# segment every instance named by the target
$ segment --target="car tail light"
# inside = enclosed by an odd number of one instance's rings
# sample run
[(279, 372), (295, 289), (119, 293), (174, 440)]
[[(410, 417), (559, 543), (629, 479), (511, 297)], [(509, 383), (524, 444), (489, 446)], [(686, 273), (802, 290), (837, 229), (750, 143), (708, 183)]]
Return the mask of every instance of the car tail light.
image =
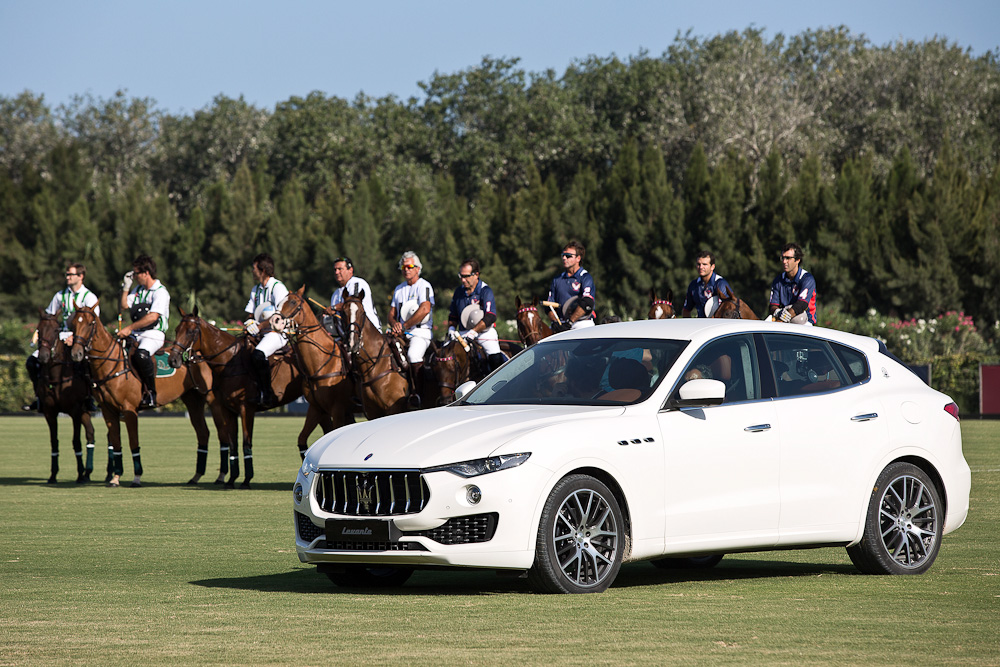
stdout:
[(955, 402), (951, 402), (944, 407), (944, 410), (952, 416), (958, 421), (960, 421), (959, 408)]

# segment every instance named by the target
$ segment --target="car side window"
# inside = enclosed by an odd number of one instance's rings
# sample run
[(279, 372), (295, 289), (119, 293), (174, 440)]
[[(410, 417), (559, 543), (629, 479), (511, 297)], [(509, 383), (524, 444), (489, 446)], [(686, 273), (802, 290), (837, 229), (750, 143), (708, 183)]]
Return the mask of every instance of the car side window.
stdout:
[(867, 381), (870, 377), (870, 369), (865, 355), (861, 352), (855, 349), (836, 343), (831, 343), (834, 350), (843, 365), (852, 385)]
[(764, 338), (775, 379), (778, 397), (798, 396), (832, 390), (852, 383), (846, 379), (840, 362), (829, 343), (817, 338), (784, 334), (765, 334)]
[(753, 340), (750, 335), (735, 335), (715, 340), (703, 347), (695, 356), (682, 375), (682, 382), (698, 378), (721, 380), (726, 386), (725, 403), (759, 399), (761, 395), (759, 370)]

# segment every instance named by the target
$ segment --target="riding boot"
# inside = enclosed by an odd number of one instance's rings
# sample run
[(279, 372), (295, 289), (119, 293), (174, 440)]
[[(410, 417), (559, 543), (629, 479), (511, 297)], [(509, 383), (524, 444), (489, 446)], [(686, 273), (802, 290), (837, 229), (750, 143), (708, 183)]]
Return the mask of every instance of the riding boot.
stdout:
[(410, 407), (418, 410), (421, 406), (422, 375), (421, 371), (423, 367), (423, 362), (410, 362), (408, 366), (410, 385), (410, 390), (408, 398), (408, 402)]
[(35, 393), (34, 400), (30, 403), (22, 406), (22, 410), (27, 411), (41, 411), (41, 405), (39, 381), (41, 370), (41, 364), (37, 357), (33, 356), (29, 356), (25, 365)]
[(490, 372), (494, 371), (507, 361), (507, 357), (502, 353), (496, 353), (488, 356), (489, 373)]
[(135, 370), (145, 390), (139, 408), (155, 408), (157, 403), (155, 380), (156, 370), (155, 363), (148, 351), (140, 349), (133, 355), (132, 360)]
[(74, 373), (81, 379), (87, 388), (88, 393), (84, 401), (84, 411), (91, 413), (96, 412), (98, 408), (92, 393), (92, 381), (90, 375), (90, 371), (89, 364), (84, 362), (73, 362)]
[(277, 402), (271, 386), (271, 377), (269, 361), (262, 351), (255, 349), (251, 356), (251, 361), (258, 387), (258, 394), (257, 403), (259, 409), (268, 409), (275, 406)]

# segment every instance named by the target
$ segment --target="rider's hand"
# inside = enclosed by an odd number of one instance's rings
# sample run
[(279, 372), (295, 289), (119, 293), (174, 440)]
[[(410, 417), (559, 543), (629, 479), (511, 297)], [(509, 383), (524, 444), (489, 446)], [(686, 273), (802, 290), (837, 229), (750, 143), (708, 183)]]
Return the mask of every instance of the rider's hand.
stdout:
[(466, 340), (470, 341), (474, 340), (479, 336), (479, 332), (473, 329), (467, 332), (464, 336)]
[(777, 312), (775, 318), (781, 321), (786, 323), (790, 322), (794, 314), (791, 309), (792, 308), (786, 306)]
[(259, 326), (257, 322), (252, 318), (248, 318), (244, 323), (244, 325), (246, 332), (252, 335), (257, 335), (259, 332)]
[(447, 338), (449, 339), (453, 339), (458, 335), (456, 327), (452, 326), (449, 326), (447, 333)]
[(119, 330), (117, 334), (119, 338), (127, 338), (132, 332), (132, 325), (127, 325), (120, 330)]
[(134, 283), (134, 271), (129, 271), (123, 275), (121, 286), (122, 292), (128, 293), (131, 289)]
[(554, 334), (570, 330), (572, 328), (572, 324), (567, 321), (560, 322), (554, 323), (551, 326), (552, 331)]

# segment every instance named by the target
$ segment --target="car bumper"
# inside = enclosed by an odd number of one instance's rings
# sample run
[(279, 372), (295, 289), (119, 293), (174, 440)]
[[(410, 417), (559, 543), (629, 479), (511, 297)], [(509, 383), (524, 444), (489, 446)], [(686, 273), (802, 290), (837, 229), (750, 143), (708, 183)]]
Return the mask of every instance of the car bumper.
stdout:
[[(302, 499), (293, 504), (297, 552), (300, 562), (314, 564), (325, 563), (473, 567), (497, 569), (528, 569), (534, 560), (534, 529), (538, 498), (551, 472), (527, 462), (519, 467), (469, 478), (463, 478), (448, 472), (425, 473), (423, 477), (429, 491), (428, 503), (417, 513), (392, 516), (358, 516), (326, 512), (318, 505), (315, 487), (319, 476), (299, 474), (296, 484), (302, 486)], [(370, 539), (362, 535), (357, 540), (327, 534), (327, 529), (358, 525), (362, 530), (347, 529), (344, 533), (363, 533), (368, 521), (388, 522), (388, 541)], [(481, 498), (477, 504), (469, 500), (469, 488), (478, 487)]]

